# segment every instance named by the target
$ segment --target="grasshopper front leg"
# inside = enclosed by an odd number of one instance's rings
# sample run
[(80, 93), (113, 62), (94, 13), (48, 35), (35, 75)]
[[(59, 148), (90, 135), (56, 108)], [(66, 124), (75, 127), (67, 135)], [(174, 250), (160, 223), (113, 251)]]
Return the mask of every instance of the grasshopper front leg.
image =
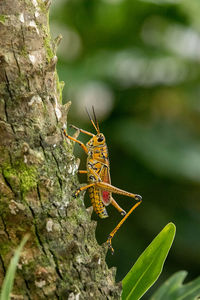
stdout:
[(79, 128), (73, 125), (70, 125), (70, 127), (76, 130), (78, 130), (82, 133), (86, 134), (90, 136), (94, 136), (95, 135), (85, 130)]
[(75, 138), (68, 135), (65, 129), (64, 128), (64, 133), (67, 138), (79, 144), (85, 152), (87, 154), (88, 154), (88, 150), (86, 146), (80, 141)]

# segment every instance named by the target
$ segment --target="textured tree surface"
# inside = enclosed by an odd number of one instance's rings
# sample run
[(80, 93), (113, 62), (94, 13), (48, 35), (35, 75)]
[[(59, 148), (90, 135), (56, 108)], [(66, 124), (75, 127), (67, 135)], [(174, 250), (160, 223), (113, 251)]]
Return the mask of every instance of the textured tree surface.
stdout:
[(63, 138), (62, 128), (66, 122), (69, 103), (62, 106), (62, 85), (59, 81), (55, 68), (57, 59), (56, 54), (57, 41), (51, 41), (48, 22), (49, 1), (35, 0), (5, 0), (0, 2), (0, 148), (0, 286), (3, 279), (13, 252), (25, 234), (29, 233), (30, 237), (23, 251), (16, 275), (12, 299), (119, 299), (121, 290), (120, 285), (116, 284), (114, 279), (115, 271), (108, 269), (105, 260), (106, 247), (99, 246), (95, 239), (95, 222), (90, 220), (90, 214), (85, 208), (83, 202), (83, 195), (76, 199), (72, 197), (73, 192), (79, 185), (76, 174), (78, 167), (78, 162), (72, 154), (73, 146), (71, 142)]

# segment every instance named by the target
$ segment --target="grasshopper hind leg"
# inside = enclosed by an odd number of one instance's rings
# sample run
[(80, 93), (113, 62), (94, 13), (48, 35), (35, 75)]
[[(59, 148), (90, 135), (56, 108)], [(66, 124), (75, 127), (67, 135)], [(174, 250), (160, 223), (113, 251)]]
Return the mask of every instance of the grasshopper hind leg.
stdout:
[(108, 246), (111, 250), (112, 255), (114, 252), (114, 250), (112, 246), (112, 239), (118, 230), (128, 217), (141, 203), (142, 201), (142, 197), (139, 195), (137, 195), (137, 201), (138, 201), (128, 212), (118, 224), (110, 234), (107, 240), (107, 241)]
[(111, 204), (119, 211), (122, 216), (125, 216), (126, 215), (126, 211), (121, 208), (118, 204), (113, 198), (112, 196), (111, 199)]

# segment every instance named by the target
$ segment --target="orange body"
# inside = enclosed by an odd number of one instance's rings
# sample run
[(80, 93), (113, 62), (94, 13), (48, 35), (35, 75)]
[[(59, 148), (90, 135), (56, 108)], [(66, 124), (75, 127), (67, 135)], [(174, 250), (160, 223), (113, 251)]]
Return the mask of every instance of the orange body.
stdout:
[[(87, 175), (88, 179), (88, 183), (92, 183), (99, 180), (110, 184), (111, 183), (109, 170), (109, 166), (108, 151), (103, 134), (100, 134), (100, 137), (94, 136), (86, 145), (88, 150), (87, 167), (88, 172)], [(88, 189), (89, 190), (89, 194), (94, 210), (100, 218), (104, 218), (108, 217), (108, 215), (105, 206), (109, 205), (111, 201), (111, 193), (105, 190), (103, 190), (95, 186), (93, 186)], [(103, 139), (102, 142), (98, 142), (98, 139)]]
[[(87, 170), (79, 170), (79, 174), (87, 174), (88, 182), (86, 185), (81, 187), (75, 191), (74, 196), (77, 197), (81, 191), (89, 189), (89, 194), (94, 210), (100, 218), (104, 218), (108, 217), (106, 206), (112, 204), (120, 213), (123, 217), (122, 219), (109, 235), (107, 242), (113, 254), (114, 250), (111, 243), (112, 239), (118, 230), (132, 212), (141, 204), (142, 198), (140, 195), (131, 193), (123, 190), (111, 185), (108, 151), (104, 135), (100, 132), (99, 125), (96, 119), (95, 113), (93, 107), (93, 111), (95, 122), (92, 119), (88, 113), (90, 119), (97, 133), (96, 135), (79, 128), (71, 126), (77, 130), (78, 134), (81, 132), (88, 135), (92, 137), (86, 145), (77, 139), (77, 137), (70, 137), (64, 129), (65, 136), (72, 141), (76, 142), (80, 145), (87, 155)], [(137, 201), (130, 210), (126, 213), (117, 203), (112, 197), (112, 193), (114, 193), (130, 197)]]

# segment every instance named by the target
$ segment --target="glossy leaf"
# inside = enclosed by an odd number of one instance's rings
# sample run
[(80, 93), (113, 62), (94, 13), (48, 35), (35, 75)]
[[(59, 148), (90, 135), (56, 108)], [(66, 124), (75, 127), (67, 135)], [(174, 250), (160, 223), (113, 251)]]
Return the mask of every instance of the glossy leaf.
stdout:
[(25, 235), (19, 246), (16, 250), (14, 255), (10, 262), (2, 287), (1, 293), (0, 300), (9, 300), (13, 285), (15, 274), (17, 266), (20, 256), (22, 250), (24, 246), (28, 239), (28, 235)]
[(162, 271), (163, 265), (168, 253), (173, 241), (175, 234), (175, 225), (172, 223), (170, 223), (164, 227), (164, 228), (146, 249), (138, 259), (132, 268), (122, 281), (123, 290), (122, 295), (122, 300), (136, 300), (140, 299), (145, 292), (150, 288), (157, 279)]
[(169, 300), (175, 300), (173, 299), (180, 300), (186, 300), (197, 299), (198, 295), (200, 298), (200, 277), (199, 277), (192, 281), (186, 284), (183, 284), (183, 282), (186, 276), (187, 276), (187, 272), (185, 271), (179, 271), (170, 277), (154, 294), (151, 298), (150, 300), (164, 300), (162, 299)]

